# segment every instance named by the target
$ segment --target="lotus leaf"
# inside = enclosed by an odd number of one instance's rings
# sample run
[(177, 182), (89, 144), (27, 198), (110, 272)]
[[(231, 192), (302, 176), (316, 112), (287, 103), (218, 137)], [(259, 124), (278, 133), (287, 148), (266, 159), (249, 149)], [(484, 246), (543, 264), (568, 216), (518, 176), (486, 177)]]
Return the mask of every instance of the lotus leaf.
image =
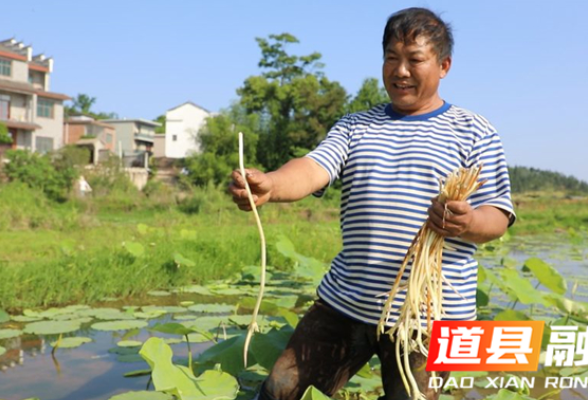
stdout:
[(148, 295), (157, 297), (161, 297), (170, 296), (171, 294), (170, 292), (159, 290), (155, 290), (147, 292)]
[(122, 355), (118, 355), (117, 357), (117, 361), (119, 362), (126, 363), (133, 363), (144, 362), (144, 359), (138, 354), (126, 354)]
[(56, 347), (57, 343), (59, 348), (75, 348), (80, 346), (86, 343), (92, 342), (92, 339), (87, 337), (66, 337), (68, 338), (63, 338), (59, 341), (59, 345), (58, 341), (52, 342), (50, 343), (52, 347)]
[(174, 314), (173, 319), (182, 321), (193, 320), (197, 319), (198, 317), (199, 316), (188, 314), (184, 314), (180, 315), (175, 315)]
[(193, 301), (182, 301), (181, 300), (180, 305), (185, 307), (195, 304), (195, 302)]
[[(188, 339), (190, 343), (204, 343), (209, 342), (213, 339), (212, 338), (211, 336), (206, 336), (200, 333), (191, 333), (188, 335)], [(182, 340), (182, 341), (186, 342), (186, 340), (185, 336)]]
[(0, 331), (0, 339), (6, 339), (20, 336), (22, 333), (22, 331), (21, 330), (13, 329), (3, 329), (1, 330)]
[(267, 369), (271, 369), (277, 359), (285, 348), (293, 332), (292, 327), (286, 326), (279, 330), (273, 329), (266, 334), (253, 336), (251, 343), (250, 351), (253, 355), (258, 364)]
[(113, 396), (108, 400), (173, 400), (173, 397), (174, 396), (159, 392), (139, 391), (132, 391), (134, 392), (129, 392)]
[(226, 319), (222, 317), (208, 316), (204, 316), (198, 318), (194, 320), (184, 321), (180, 323), (188, 328), (194, 328), (200, 331), (208, 331), (213, 329), (217, 329)]
[(158, 311), (158, 312), (162, 311), (165, 313), (183, 313), (188, 311), (188, 309), (184, 307), (176, 306), (144, 306), (140, 308), (144, 312), (148, 313), (152, 311)]
[(108, 353), (120, 355), (127, 355), (138, 354), (140, 349), (136, 347), (122, 347), (116, 346), (118, 347), (109, 348)]
[(121, 320), (126, 319), (133, 320), (134, 318), (131, 312), (122, 312), (121, 310), (113, 308), (93, 308), (95, 309), (81, 310), (79, 313), (80, 316), (84, 316), (93, 317), (97, 319), (104, 320)]
[(195, 267), (196, 263), (193, 261), (185, 257), (179, 253), (174, 253), (174, 261), (177, 265), (178, 267), (182, 266), (189, 267)]
[(142, 370), (137, 370), (128, 372), (123, 374), (123, 376), (128, 377), (137, 377), (141, 376), (150, 375), (151, 374), (151, 370), (149, 369), (140, 369)]
[(207, 288), (203, 286), (199, 285), (192, 285), (190, 286), (182, 287), (176, 290), (179, 292), (186, 293), (192, 293), (204, 295), (212, 295), (213, 293)]
[(9, 314), (4, 311), (5, 310), (0, 309), (0, 323), (2, 323), (6, 322), (10, 320), (10, 318)]
[(134, 340), (124, 340), (117, 342), (117, 346), (122, 347), (138, 347), (142, 345), (142, 342)]
[(187, 308), (191, 311), (201, 313), (220, 313), (235, 312), (235, 305), (223, 304), (196, 304), (198, 305), (193, 305)]
[[(225, 371), (234, 376), (244, 370), (243, 355), (243, 351), (245, 339), (245, 335), (240, 335), (216, 344), (200, 354), (197, 361), (202, 362), (210, 361), (220, 364), (223, 371)], [(256, 362), (254, 355), (250, 351), (248, 362), (253, 366)], [(256, 336), (254, 335), (252, 346)]]
[(145, 252), (145, 248), (144, 247), (141, 243), (133, 242), (125, 242), (124, 241), (123, 246), (133, 257), (138, 258), (143, 256)]
[(185, 325), (177, 323), (167, 323), (163, 324), (159, 324), (149, 329), (152, 331), (170, 334), (182, 335), (186, 335), (194, 332), (194, 329), (186, 327)]
[(5, 352), (6, 354), (6, 349), (4, 347), (0, 346), (0, 356), (4, 354)]
[(195, 240), (196, 240), (197, 236), (197, 231), (195, 230), (180, 229), (180, 236), (182, 239)]
[(172, 364), (172, 349), (159, 338), (150, 338), (145, 343), (140, 352), (152, 369), (152, 378), (155, 389), (179, 396), (180, 399), (192, 399), (196, 400), (213, 399), (234, 399), (238, 391), (238, 385), (236, 379), (226, 373), (218, 371), (207, 371), (196, 379), (192, 373), (188, 368)]
[(143, 328), (147, 326), (147, 322), (140, 320), (120, 320), (116, 321), (101, 322), (91, 325), (92, 329), (104, 331), (112, 331), (125, 330), (137, 328)]
[(520, 311), (510, 309), (506, 309), (498, 313), (494, 318), (495, 321), (528, 321), (532, 320), (531, 318), (524, 313)]
[(81, 324), (76, 321), (40, 321), (38, 322), (34, 322), (27, 324), (23, 331), (25, 333), (31, 334), (46, 335), (54, 335), (63, 333), (67, 333), (79, 330)]
[(564, 278), (556, 269), (539, 258), (533, 257), (525, 261), (524, 267), (532, 272), (541, 284), (556, 293), (562, 295), (566, 294), (567, 288), (567, 284)]
[(331, 400), (331, 398), (324, 394), (318, 389), (311, 385), (307, 388), (302, 397), (301, 400)]
[(17, 316), (11, 316), (10, 319), (16, 322), (29, 322), (40, 321), (42, 318), (38, 316), (32, 317), (34, 316), (30, 316), (21, 315)]
[(214, 294), (218, 295), (227, 296), (234, 296), (246, 294), (248, 291), (243, 289), (231, 288), (226, 288), (224, 289), (214, 289), (212, 290)]
[(543, 298), (540, 292), (536, 289), (533, 286), (529, 280), (524, 278), (519, 275), (518, 271), (509, 269), (504, 269), (500, 271), (505, 285), (512, 291), (520, 302), (524, 304), (539, 304), (544, 305), (548, 304)]

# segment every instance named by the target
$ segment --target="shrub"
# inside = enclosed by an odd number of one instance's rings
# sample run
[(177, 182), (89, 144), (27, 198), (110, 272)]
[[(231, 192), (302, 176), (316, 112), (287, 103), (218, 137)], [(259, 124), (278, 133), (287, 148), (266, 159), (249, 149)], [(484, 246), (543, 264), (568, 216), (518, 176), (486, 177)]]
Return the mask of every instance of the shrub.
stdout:
[(61, 202), (66, 201), (74, 180), (78, 175), (78, 171), (73, 167), (69, 161), (65, 162), (66, 157), (59, 157), (60, 162), (57, 162), (55, 166), (50, 155), (41, 155), (25, 150), (10, 150), (6, 152), (6, 157), (9, 161), (4, 168), (4, 172), (10, 181), (18, 181), (28, 185), (30, 188), (42, 190), (48, 198), (55, 201)]

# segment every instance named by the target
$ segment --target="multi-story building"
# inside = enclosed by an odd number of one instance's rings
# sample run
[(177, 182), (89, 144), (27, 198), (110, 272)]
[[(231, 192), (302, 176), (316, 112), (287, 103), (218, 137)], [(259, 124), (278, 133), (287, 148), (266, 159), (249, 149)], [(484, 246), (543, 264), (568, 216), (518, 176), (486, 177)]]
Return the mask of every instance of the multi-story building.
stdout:
[(209, 111), (191, 102), (187, 102), (171, 109), (166, 112), (165, 145), (165, 156), (168, 158), (184, 158), (189, 155), (200, 152), (200, 148), (198, 140), (198, 133), (200, 129), (205, 123), (207, 117), (212, 116)]
[(63, 146), (63, 101), (71, 99), (66, 95), (50, 91), (50, 75), (53, 70), (53, 58), (46, 58), (43, 54), (33, 55), (32, 46), (27, 46), (13, 39), (0, 41), (0, 122), (8, 127), (8, 132), (12, 139), (12, 143), (6, 144), (0, 144), (3, 148), (26, 149), (39, 152), (46, 152), (58, 149)]
[(64, 127), (64, 144), (74, 144), (80, 146), (89, 147), (91, 156), (90, 162), (96, 164), (100, 161), (107, 159), (110, 153), (116, 154), (116, 134), (115, 127), (100, 121), (95, 120), (90, 117), (81, 115), (71, 117), (65, 120)]
[(116, 140), (115, 147), (117, 154), (121, 155), (124, 160), (128, 161), (127, 164), (140, 164), (148, 159), (152, 153), (155, 133), (155, 128), (162, 125), (153, 121), (141, 119), (107, 119), (100, 121), (114, 127), (116, 131)]

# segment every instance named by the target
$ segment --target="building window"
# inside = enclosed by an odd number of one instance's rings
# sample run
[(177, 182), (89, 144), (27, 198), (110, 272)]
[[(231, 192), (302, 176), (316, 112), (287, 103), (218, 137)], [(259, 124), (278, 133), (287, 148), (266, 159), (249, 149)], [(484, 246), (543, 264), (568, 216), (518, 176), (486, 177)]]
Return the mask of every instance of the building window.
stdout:
[(172, 141), (175, 141), (173, 142), (177, 141), (177, 135), (172, 135)]
[(107, 144), (111, 144), (113, 141), (113, 135), (111, 134), (107, 134), (106, 137), (106, 142)]
[(7, 120), (10, 118), (10, 96), (0, 94), (0, 119)]
[(54, 102), (50, 100), (41, 98), (39, 98), (37, 104), (37, 117), (53, 118), (53, 110)]
[(11, 76), (11, 62), (10, 60), (0, 59), (0, 75), (9, 76)]
[(36, 138), (35, 145), (36, 151), (40, 153), (45, 153), (49, 152), (53, 150), (53, 138), (43, 137), (37, 136)]

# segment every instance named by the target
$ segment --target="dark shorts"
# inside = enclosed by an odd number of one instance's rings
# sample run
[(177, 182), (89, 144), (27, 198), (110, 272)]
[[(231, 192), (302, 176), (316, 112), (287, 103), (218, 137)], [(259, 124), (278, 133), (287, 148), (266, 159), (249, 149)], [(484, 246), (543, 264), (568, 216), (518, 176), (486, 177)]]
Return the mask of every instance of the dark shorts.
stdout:
[[(406, 391), (398, 370), (395, 354), (395, 344), (384, 334), (378, 342), (376, 335), (376, 327), (350, 318), (337, 311), (321, 300), (317, 300), (300, 321), (286, 348), (275, 364), (268, 378), (264, 383), (259, 394), (259, 400), (298, 400), (311, 384), (331, 397), (376, 354), (380, 358), (382, 381), (385, 394), (381, 400), (401, 400), (410, 399)], [(413, 352), (410, 356), (412, 372), (422, 391), (429, 400), (437, 400), (441, 392), (428, 389), (429, 374), (425, 369), (426, 356)], [(447, 378), (448, 373), (440, 372), (438, 376)]]

